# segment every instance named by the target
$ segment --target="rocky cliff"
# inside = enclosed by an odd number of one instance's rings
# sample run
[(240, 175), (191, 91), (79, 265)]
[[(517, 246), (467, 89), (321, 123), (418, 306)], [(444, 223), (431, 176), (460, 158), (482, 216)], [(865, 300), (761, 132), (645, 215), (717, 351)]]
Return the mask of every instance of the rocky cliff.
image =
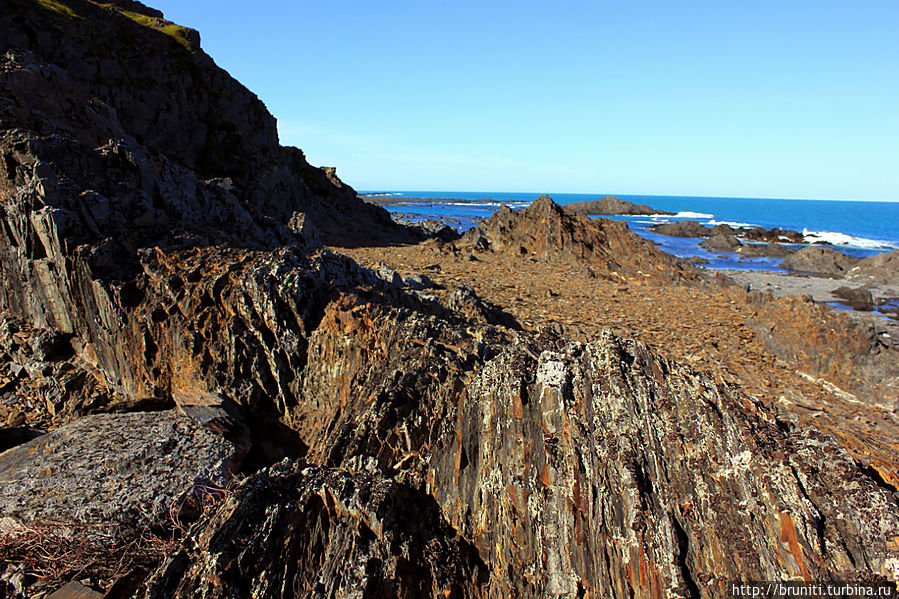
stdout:
[[(309, 167), (298, 150), (278, 147), (273, 121), (261, 104), (198, 49), (199, 37), (136, 2), (14, 1), (0, 15), (0, 131), (0, 259), (3, 356), (17, 378), (3, 385), (3, 402), (23, 403), (23, 379), (35, 380), (35, 400), (51, 403), (55, 431), (0, 454), (0, 594), (42, 597), (76, 576), (113, 597), (593, 597), (723, 597), (731, 580), (887, 579), (897, 571), (899, 510), (892, 485), (817, 429), (792, 425), (763, 403), (708, 375), (659, 356), (641, 343), (606, 332), (587, 342), (572, 342), (554, 329), (524, 331), (492, 310), (469, 288), (444, 299), (410, 285), (389, 269), (369, 270), (320, 246), (393, 243), (414, 238), (376, 207), (364, 207), (331, 171)], [(504, 210), (471, 236), (470, 244), (531, 257), (592, 265), (593, 276), (699, 281), (691, 267), (637, 239), (623, 224), (572, 218), (546, 198), (521, 215)], [(205, 493), (205, 509), (184, 510), (185, 499)]]

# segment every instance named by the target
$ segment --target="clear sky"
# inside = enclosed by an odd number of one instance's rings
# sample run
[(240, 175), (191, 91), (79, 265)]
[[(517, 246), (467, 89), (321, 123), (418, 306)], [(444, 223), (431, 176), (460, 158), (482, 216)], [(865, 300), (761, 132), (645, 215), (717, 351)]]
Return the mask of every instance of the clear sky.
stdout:
[(431, 0), (308, 1), (148, 0), (172, 21), (201, 30), (203, 48), (226, 70), (260, 96), (278, 120), (282, 144), (302, 147), (312, 164), (336, 166), (343, 181), (363, 190), (462, 190), (899, 200), (899, 0), (826, 0), (690, 0), (559, 2), (521, 0), (440, 2)]

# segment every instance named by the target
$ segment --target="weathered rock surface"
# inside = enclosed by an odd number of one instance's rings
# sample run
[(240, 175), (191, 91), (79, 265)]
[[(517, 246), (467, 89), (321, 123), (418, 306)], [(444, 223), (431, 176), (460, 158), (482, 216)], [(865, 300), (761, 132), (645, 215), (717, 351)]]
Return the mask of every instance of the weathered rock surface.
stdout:
[[(649, 227), (653, 232), (670, 236), (690, 238), (706, 237), (710, 239), (700, 243), (701, 246), (712, 251), (738, 251), (743, 255), (749, 257), (763, 256), (784, 257), (795, 251), (780, 244), (783, 242), (790, 243), (801, 243), (805, 240), (800, 232), (778, 228), (766, 229), (759, 227), (748, 229), (734, 229), (728, 225), (720, 224), (713, 227), (707, 227), (695, 221), (687, 220), (653, 225)], [(745, 242), (766, 242), (766, 246), (756, 243), (740, 244), (741, 240)]]
[(693, 266), (658, 249), (650, 242), (634, 234), (625, 223), (607, 219), (592, 219), (568, 214), (548, 196), (542, 196), (525, 210), (516, 212), (504, 205), (491, 217), (480, 222), (476, 228), (465, 233), (462, 239), (476, 247), (502, 252), (516, 252), (524, 256), (581, 263), (589, 267), (596, 275), (611, 276), (615, 274), (642, 272), (645, 276), (669, 279), (698, 279), (699, 275)]
[(659, 224), (651, 226), (649, 230), (664, 235), (679, 237), (691, 238), (706, 237), (710, 236), (710, 228), (700, 224), (697, 221), (687, 220)]
[(743, 243), (737, 250), (742, 257), (776, 257), (783, 258), (789, 256), (796, 250), (781, 244), (774, 241), (770, 241), (764, 244), (754, 243)]
[[(251, 240), (270, 242), (271, 229), (289, 235), (289, 222), (302, 213), (325, 242), (348, 244), (392, 241), (409, 235), (383, 209), (364, 202), (330, 170), (311, 167), (298, 149), (279, 147), (275, 120), (257, 98), (213, 63), (188, 30), (160, 19), (159, 13), (136, 2), (98, 4), (84, 0), (47, 3), (18, 0), (0, 14), (0, 53), (6, 54), (0, 67), (0, 128), (7, 131), (3, 144), (8, 185), (23, 185), (14, 175), (33, 168), (35, 152), (45, 163), (38, 176), (50, 190), (61, 180), (62, 188), (47, 203), (55, 223), (65, 219), (52, 208), (91, 213), (93, 224), (106, 232), (124, 211), (138, 246), (154, 228), (176, 235), (179, 222), (189, 228), (208, 223), (207, 234), (227, 226)], [(95, 180), (110, 168), (105, 185)], [(105, 203), (113, 199), (113, 215)], [(119, 183), (129, 184), (126, 194)]]
[(899, 250), (888, 251), (859, 261), (846, 275), (848, 279), (862, 283), (868, 283), (892, 285), (899, 285)]
[(843, 277), (855, 266), (859, 263), (860, 259), (832, 249), (813, 245), (804, 247), (787, 257), (780, 266), (786, 270), (819, 276), (836, 277)]
[(487, 573), (474, 548), (446, 522), (434, 498), (417, 489), (375, 473), (354, 473), (284, 462), (259, 473), (235, 489), (194, 531), (198, 535), (170, 558), (148, 582), (141, 597), (381, 597), (469, 597)]
[(126, 528), (134, 532), (168, 521), (172, 507), (202, 487), (224, 488), (238, 468), (242, 457), (236, 445), (175, 411), (90, 415), (17, 447), (0, 454), (0, 513), (4, 517), (0, 533), (9, 533), (35, 522), (54, 522), (61, 526), (93, 527), (100, 536), (112, 528)]
[(834, 296), (841, 298), (846, 305), (856, 310), (864, 310), (868, 311), (873, 310), (875, 304), (871, 291), (863, 287), (854, 288), (846, 286), (840, 286), (832, 292)]
[[(644, 346), (608, 335), (587, 345), (523, 337), (473, 370), (457, 355), (441, 359), (437, 377), (415, 376), (415, 400), (408, 394), (410, 379), (393, 377), (372, 390), (372, 403), (354, 408), (355, 417), (334, 409), (324, 419), (336, 433), (313, 442), (311, 452), (345, 472), (300, 471), (298, 466), (281, 466), (254, 476), (196, 526), (181, 551), (149, 580), (146, 597), (234, 596), (283, 597), (287, 588), (327, 594), (341, 588), (386, 590), (389, 596), (444, 593), (458, 597), (519, 596), (727, 596), (727, 581), (784, 577), (811, 580), (890, 576), (897, 553), (890, 540), (899, 526), (899, 507), (894, 497), (825, 435), (809, 429), (794, 429), (753, 400), (652, 354)], [(398, 483), (410, 489), (404, 499), (420, 516), (396, 518), (397, 509), (384, 499)], [(399, 343), (386, 361), (419, 360), (414, 343)], [(433, 556), (452, 557), (453, 568), (436, 579)], [(353, 365), (346, 351), (334, 364), (339, 370)], [(351, 328), (327, 344), (338, 351)], [(432, 552), (419, 553), (425, 537)], [(463, 371), (443, 370), (453, 363)], [(410, 571), (397, 563), (416, 564)], [(389, 558), (383, 548), (395, 545)]]
[(731, 233), (720, 232), (710, 236), (698, 244), (703, 248), (714, 252), (727, 251), (738, 251), (742, 245), (736, 236)]
[(804, 243), (804, 237), (802, 233), (794, 230), (778, 228), (766, 229), (762, 227), (753, 227), (753, 228), (742, 231), (742, 235), (746, 240), (755, 241), (773, 242)]
[(606, 196), (598, 200), (571, 203), (563, 206), (563, 209), (570, 214), (584, 215), (673, 215), (674, 213), (654, 209), (646, 205), (633, 203), (613, 196)]
[(873, 326), (852, 320), (825, 305), (815, 304), (807, 297), (793, 296), (778, 300), (758, 302), (750, 320), (753, 327), (768, 348), (781, 358), (803, 372), (828, 381), (863, 401), (885, 405), (891, 411), (899, 406), (899, 355), (878, 336)]
[[(742, 579), (887, 578), (898, 561), (899, 510), (891, 484), (815, 429), (793, 427), (755, 399), (609, 332), (588, 343), (571, 343), (555, 328), (528, 333), (468, 287), (450, 286), (442, 304), (386, 265), (373, 272), (319, 244), (382, 244), (416, 237), (358, 198), (330, 169), (314, 169), (296, 149), (279, 148), (273, 120), (261, 104), (200, 52), (196, 33), (176, 28), (139, 3), (57, 2), (16, 2), (0, 14), (0, 39), (15, 47), (0, 58), (0, 305), (27, 334), (8, 345), (8, 359), (33, 356), (42, 377), (65, 384), (68, 367), (91, 375), (114, 400), (91, 404), (80, 393), (63, 393), (60, 413), (74, 415), (119, 404), (178, 410), (88, 416), (1, 455), (2, 514), (43, 526), (57, 519), (140, 530), (160, 522), (181, 497), (205, 482), (223, 486), (245, 449), (248, 478), (199, 519), (179, 548), (143, 584), (142, 597), (434, 596), (724, 596), (727, 581)], [(634, 235), (624, 223), (571, 216), (544, 196), (520, 214), (504, 208), (448, 251), (495, 252), (572, 268), (617, 286), (701, 280), (696, 270)], [(820, 344), (846, 339), (824, 312), (810, 336), (802, 306), (784, 329), (767, 331), (784, 356), (860, 388), (877, 389), (896, 357), (858, 331), (857, 344), (815, 355)], [(759, 302), (758, 326), (776, 325), (786, 312), (774, 302)], [(860, 365), (839, 355), (840, 351), (871, 360)]]

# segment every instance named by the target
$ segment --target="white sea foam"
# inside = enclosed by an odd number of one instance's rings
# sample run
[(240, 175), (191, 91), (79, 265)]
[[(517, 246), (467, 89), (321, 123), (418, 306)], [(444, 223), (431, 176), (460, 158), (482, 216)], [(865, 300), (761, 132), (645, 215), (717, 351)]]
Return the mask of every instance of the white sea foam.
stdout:
[(884, 249), (894, 249), (899, 248), (899, 244), (883, 240), (879, 240), (859, 237), (837, 232), (821, 231), (811, 231), (805, 228), (802, 233), (807, 242), (813, 243), (819, 241), (825, 242), (835, 245), (849, 246), (858, 248), (883, 250)]
[(501, 203), (493, 201), (473, 201), (469, 202), (438, 202), (444, 205), (452, 206), (467, 207), (499, 207)]
[(717, 225), (722, 224), (727, 225), (734, 228), (752, 228), (758, 225), (747, 223), (738, 222), (732, 221), (718, 221), (713, 219), (706, 224), (713, 225)]
[(702, 219), (710, 219), (714, 218), (714, 214), (709, 214), (696, 212), (686, 211), (681, 211), (670, 217), (673, 218), (679, 218)]

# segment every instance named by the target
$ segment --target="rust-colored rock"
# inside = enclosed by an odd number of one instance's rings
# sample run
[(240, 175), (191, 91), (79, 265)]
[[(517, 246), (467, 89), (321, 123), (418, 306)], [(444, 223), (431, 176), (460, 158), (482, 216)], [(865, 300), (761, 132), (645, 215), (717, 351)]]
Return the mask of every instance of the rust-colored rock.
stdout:
[[(777, 301), (720, 286), (633, 234), (624, 223), (573, 217), (544, 197), (519, 214), (505, 208), (457, 245), (420, 245), (466, 265), (503, 263), (506, 290), (523, 265), (542, 265), (556, 276), (530, 314), (479, 290), (476, 281), (405, 278), (386, 265), (372, 271), (319, 245), (378, 245), (417, 238), (373, 206), (363, 206), (332, 170), (313, 169), (298, 150), (278, 147), (273, 120), (256, 98), (211, 63), (190, 31), (174, 37), (121, 11), (125, 2), (15, 2), (0, 15), (0, 38), (13, 46), (0, 57), (0, 306), (13, 324), (3, 360), (18, 361), (37, 391), (85, 379), (51, 404), (64, 417), (45, 421), (50, 429), (90, 411), (156, 411), (90, 416), (9, 453), (24, 470), (37, 467), (28, 450), (95, 423), (143, 421), (150, 432), (190, 415), (204, 426), (191, 428), (224, 458), (242, 454), (245, 478), (205, 513), (147, 579), (137, 569), (119, 579), (119, 594), (147, 597), (438, 596), (464, 597), (725, 596), (727, 581), (738, 579), (884, 579), (895, 574), (899, 515), (888, 445), (868, 461), (855, 461), (863, 449), (840, 437), (839, 420), (792, 422), (775, 410), (772, 398), (743, 394), (733, 364), (719, 359), (745, 344), (756, 363), (740, 367), (743, 378), (781, 368), (754, 333), (794, 366), (807, 364), (812, 378), (826, 375), (850, 391), (892, 389), (874, 364), (895, 364), (890, 348), (875, 356), (864, 330), (847, 332), (817, 306)], [(696, 343), (730, 347), (698, 357), (703, 373), (602, 328), (620, 323), (595, 323), (576, 342), (542, 309), (571, 295), (581, 280), (601, 281), (605, 303), (642, 298), (644, 333), (664, 342), (674, 327), (695, 326)], [(659, 289), (708, 302), (689, 318), (666, 319)], [(25, 573), (3, 565), (0, 591), (24, 595), (48, 592), (21, 584)], [(141, 509), (118, 510), (116, 503), (90, 513), (141, 529)], [(182, 455), (137, 449), (147, 466), (177, 470)], [(115, 443), (106, 444), (75, 452), (88, 465), (117, 457)], [(46, 526), (44, 511), (17, 507), (17, 519)], [(151, 520), (164, 529), (165, 493), (158, 493)], [(6, 417), (19, 431), (33, 412), (16, 411)], [(96, 568), (81, 573), (94, 585), (110, 588)], [(2, 385), (17, 394), (25, 381), (19, 371)], [(792, 318), (785, 331), (769, 325), (786, 315)], [(804, 384), (779, 372), (778, 384)], [(60, 503), (83, 505), (76, 494)], [(127, 11), (149, 11), (129, 1)]]

